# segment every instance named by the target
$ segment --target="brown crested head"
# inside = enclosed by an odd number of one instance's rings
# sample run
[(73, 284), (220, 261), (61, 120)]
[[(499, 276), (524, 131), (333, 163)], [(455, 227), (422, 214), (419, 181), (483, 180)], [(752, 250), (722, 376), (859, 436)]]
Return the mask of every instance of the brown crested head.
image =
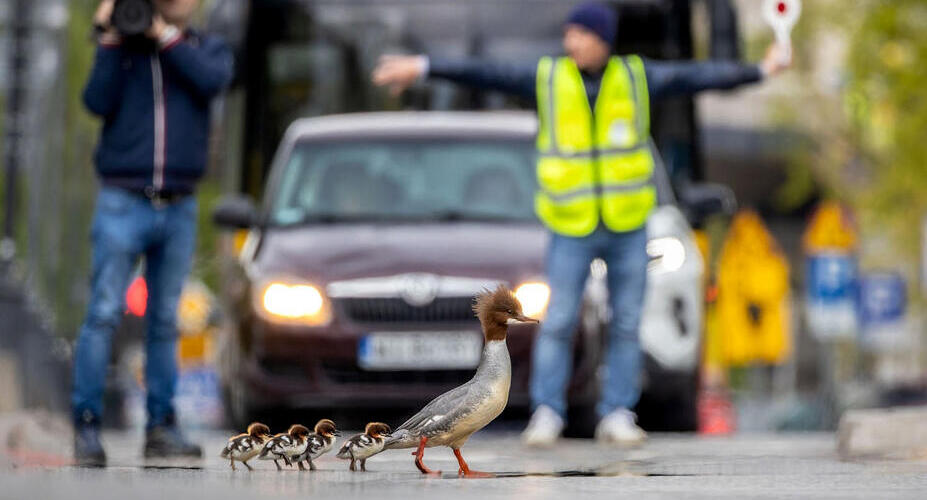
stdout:
[(266, 437), (271, 435), (271, 432), (268, 426), (262, 423), (257, 422), (253, 422), (248, 426), (247, 430), (247, 434), (253, 437), (260, 438)]
[(473, 311), (481, 322), (486, 340), (504, 340), (507, 332), (507, 326), (510, 321), (525, 322), (539, 322), (535, 319), (524, 316), (521, 305), (513, 293), (506, 287), (500, 284), (495, 290), (485, 290), (476, 296), (473, 307)]
[(314, 428), (316, 434), (326, 436), (333, 436), (338, 434), (335, 424), (332, 420), (328, 419), (322, 419), (317, 422)]
[(308, 436), (310, 433), (309, 429), (302, 425), (298, 424), (294, 424), (288, 429), (287, 433), (291, 436), (297, 438), (302, 438)]
[(366, 425), (365, 430), (365, 434), (374, 437), (388, 436), (391, 434), (391, 430), (390, 426), (384, 423), (378, 422), (371, 422)]

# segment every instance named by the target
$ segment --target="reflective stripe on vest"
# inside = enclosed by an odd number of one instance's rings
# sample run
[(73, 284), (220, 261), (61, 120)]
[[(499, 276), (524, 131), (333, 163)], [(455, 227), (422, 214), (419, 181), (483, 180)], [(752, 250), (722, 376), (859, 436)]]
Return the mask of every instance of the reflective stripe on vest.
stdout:
[(591, 110), (579, 70), (571, 58), (541, 58), (537, 73), (537, 88), (539, 129), (537, 139), (537, 173), (540, 190), (536, 195), (535, 204), (537, 215), (552, 231), (569, 236), (585, 236), (595, 230), (600, 220), (611, 230), (618, 232), (634, 230), (643, 226), (656, 201), (656, 193), (652, 180), (654, 161), (648, 145), (649, 131), (649, 106), (646, 79), (640, 57), (630, 56), (625, 58), (611, 57), (605, 70), (595, 107)]

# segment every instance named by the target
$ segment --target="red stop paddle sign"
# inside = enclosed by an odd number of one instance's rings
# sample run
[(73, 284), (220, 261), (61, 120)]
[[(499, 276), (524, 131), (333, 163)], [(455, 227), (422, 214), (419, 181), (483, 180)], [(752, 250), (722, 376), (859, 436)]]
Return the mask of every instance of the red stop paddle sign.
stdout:
[(774, 30), (780, 42), (784, 41), (782, 37), (787, 39), (801, 12), (801, 4), (800, 0), (766, 0), (763, 7), (764, 13), (764, 17)]
[(773, 29), (778, 43), (783, 47), (784, 51), (783, 58), (787, 60), (791, 58), (791, 53), (790, 32), (797, 21), (801, 11), (801, 0), (765, 0), (763, 7), (763, 13), (766, 20)]

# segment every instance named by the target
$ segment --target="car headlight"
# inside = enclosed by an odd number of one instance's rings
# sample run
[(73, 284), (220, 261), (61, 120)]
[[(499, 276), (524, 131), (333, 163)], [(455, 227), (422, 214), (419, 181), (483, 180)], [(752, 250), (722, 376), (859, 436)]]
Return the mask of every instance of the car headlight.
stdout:
[(515, 295), (522, 307), (522, 311), (524, 315), (540, 319), (544, 316), (550, 297), (550, 290), (549, 286), (541, 282), (528, 282), (517, 287), (515, 291)]
[(267, 320), (279, 323), (291, 323), (312, 326), (327, 324), (331, 318), (331, 312), (328, 302), (319, 289), (311, 284), (305, 283), (274, 280), (263, 284), (256, 289), (255, 302), (255, 308)]
[(686, 252), (685, 245), (677, 237), (662, 237), (649, 240), (646, 245), (646, 251), (651, 260), (648, 264), (648, 270), (652, 272), (673, 272), (679, 270), (685, 262), (686, 256)]

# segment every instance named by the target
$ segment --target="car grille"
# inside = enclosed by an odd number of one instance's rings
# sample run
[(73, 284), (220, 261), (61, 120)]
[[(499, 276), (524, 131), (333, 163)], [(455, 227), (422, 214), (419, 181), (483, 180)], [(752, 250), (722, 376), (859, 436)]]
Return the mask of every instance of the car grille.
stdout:
[(414, 306), (409, 304), (401, 298), (340, 298), (335, 300), (336, 306), (345, 317), (353, 321), (364, 323), (439, 323), (464, 322), (476, 320), (472, 309), (473, 297), (438, 297), (429, 304), (422, 306)]
[(473, 370), (435, 370), (365, 371), (354, 365), (335, 364), (323, 362), (322, 369), (325, 377), (332, 382), (342, 384), (390, 384), (394, 385), (413, 384), (442, 385), (458, 385), (470, 379), (473, 374)]

